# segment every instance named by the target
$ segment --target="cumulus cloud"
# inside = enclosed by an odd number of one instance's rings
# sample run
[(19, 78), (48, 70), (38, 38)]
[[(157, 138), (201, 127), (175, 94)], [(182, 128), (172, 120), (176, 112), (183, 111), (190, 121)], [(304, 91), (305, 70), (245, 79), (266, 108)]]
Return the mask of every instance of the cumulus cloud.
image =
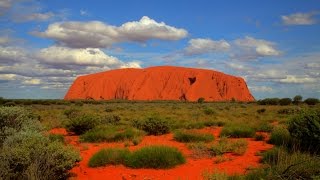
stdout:
[(47, 48), (41, 49), (37, 56), (40, 59), (44, 62), (49, 64), (66, 65), (77, 65), (90, 66), (113, 65), (118, 64), (120, 61), (115, 57), (106, 55), (104, 52), (99, 49), (95, 48), (90, 48), (74, 49), (66, 47), (51, 46)]
[(41, 84), (41, 79), (27, 79), (23, 81), (22, 80), (22, 84), (31, 85), (37, 85)]
[(249, 88), (251, 91), (258, 92), (272, 92), (273, 90), (273, 88), (272, 87), (264, 86), (249, 86)]
[(211, 39), (207, 38), (207, 39), (196, 38), (198, 39), (192, 39), (188, 42), (189, 44), (189, 46), (185, 48), (185, 54), (188, 55), (203, 54), (208, 53), (219, 52), (228, 50), (230, 48), (230, 44), (227, 41), (223, 40), (215, 41)]
[(3, 64), (12, 64), (18, 62), (24, 61), (24, 60), (28, 59), (28, 55), (25, 51), (24, 49), (17, 47), (4, 47), (0, 46), (0, 63)]
[(7, 81), (16, 80), (17, 75), (13, 74), (0, 74), (0, 81)]
[(282, 21), (284, 25), (312, 25), (317, 23), (316, 18), (315, 20), (314, 16), (319, 13), (313, 12), (309, 12), (311, 13), (296, 13), (288, 15), (285, 15), (281, 16)]
[(246, 38), (240, 39), (236, 39), (234, 43), (235, 43), (235, 45), (250, 52), (254, 52), (257, 56), (276, 56), (280, 55), (280, 51), (278, 51), (275, 47), (275, 43), (266, 40), (260, 39), (256, 39), (252, 37), (248, 36), (244, 37)]
[(70, 47), (75, 48), (101, 48), (110, 47), (112, 44), (122, 42), (144, 42), (150, 39), (171, 40), (178, 40), (183, 38), (187, 36), (188, 32), (186, 30), (177, 28), (167, 25), (163, 22), (159, 23), (152, 19), (144, 15), (139, 21), (128, 22), (121, 25), (120, 27), (109, 25), (99, 21), (79, 22), (75, 21), (61, 22), (50, 24), (47, 29), (43, 32), (33, 32), (33, 34), (41, 37), (53, 39), (59, 44)]
[(316, 78), (312, 78), (307, 75), (300, 76), (294, 75), (287, 75), (285, 79), (282, 79), (278, 80), (279, 82), (284, 83), (290, 83), (299, 84), (312, 83), (316, 83), (317, 81), (317, 79)]

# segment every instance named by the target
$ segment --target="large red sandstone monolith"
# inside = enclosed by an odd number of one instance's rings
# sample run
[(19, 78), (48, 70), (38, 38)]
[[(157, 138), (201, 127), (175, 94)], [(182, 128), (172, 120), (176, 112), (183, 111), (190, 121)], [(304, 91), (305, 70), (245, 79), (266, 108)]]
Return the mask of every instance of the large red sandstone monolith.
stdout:
[(137, 100), (179, 100), (196, 101), (201, 97), (205, 98), (205, 101), (226, 101), (234, 99), (238, 101), (253, 101), (254, 99), (249, 90), (245, 82), (242, 78), (229, 75), (219, 72), (210, 70), (168, 66), (159, 66), (157, 67), (151, 67), (143, 69), (128, 68), (126, 69), (119, 69), (93, 74), (78, 77), (72, 85), (65, 96), (66, 100), (75, 99), (83, 99), (106, 100), (116, 99)]

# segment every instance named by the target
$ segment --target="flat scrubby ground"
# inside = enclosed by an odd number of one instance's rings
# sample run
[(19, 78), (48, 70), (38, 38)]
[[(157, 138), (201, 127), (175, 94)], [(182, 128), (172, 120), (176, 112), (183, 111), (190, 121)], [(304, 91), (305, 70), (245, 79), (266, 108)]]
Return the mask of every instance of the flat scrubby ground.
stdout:
[[(79, 102), (66, 105), (38, 105), (26, 106), (40, 117), (42, 124), (52, 133), (64, 135), (66, 143), (74, 145), (81, 152), (82, 160), (78, 166), (71, 170), (79, 178), (96, 178), (110, 176), (121, 179), (121, 178), (132, 179), (137, 178), (166, 179), (173, 177), (185, 179), (202, 178), (210, 178), (212, 172), (222, 173), (221, 178), (225, 177), (225, 173), (229, 175), (246, 173), (255, 168), (260, 168), (261, 152), (273, 148), (267, 141), (271, 133), (275, 127), (285, 127), (289, 119), (302, 109), (320, 109), (319, 105), (317, 106), (308, 106), (304, 104), (299, 105), (281, 106), (258, 105), (254, 103), (194, 103), (172, 102), (114, 102), (116, 101), (91, 104)], [(134, 151), (148, 145), (156, 145), (158, 144), (170, 146), (178, 148), (186, 158), (186, 163), (169, 170), (141, 169), (131, 169), (121, 165), (106, 165), (105, 167), (93, 168), (88, 168), (88, 162), (92, 155), (103, 148), (117, 147), (124, 148)], [(97, 125), (101, 128), (112, 127), (114, 131), (121, 132), (133, 127), (140, 128), (139, 123), (149, 118), (161, 119), (166, 122), (169, 128), (169, 132), (157, 136), (140, 133), (131, 137), (114, 140), (114, 137), (102, 137), (109, 140), (102, 142), (85, 142), (80, 138), (84, 135), (79, 136), (65, 130), (73, 116), (81, 116), (85, 114), (103, 121), (102, 125)], [(203, 142), (179, 142), (175, 140), (174, 134), (182, 130), (187, 131), (205, 133), (213, 135), (213, 139)], [(233, 150), (226, 152), (220, 152), (218, 148), (223, 149), (229, 148)], [(220, 141), (222, 136), (226, 136), (226, 141)], [(231, 143), (238, 140), (245, 140), (240, 143)], [(245, 144), (245, 146), (236, 148), (237, 145)], [(259, 138), (256, 134), (260, 134)]]

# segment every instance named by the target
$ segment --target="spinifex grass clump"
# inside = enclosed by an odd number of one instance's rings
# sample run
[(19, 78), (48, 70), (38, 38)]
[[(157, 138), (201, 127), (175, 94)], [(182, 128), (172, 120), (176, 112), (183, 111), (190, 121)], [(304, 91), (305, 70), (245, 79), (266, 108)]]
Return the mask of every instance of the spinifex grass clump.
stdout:
[(220, 136), (224, 136), (238, 138), (246, 138), (253, 137), (255, 135), (255, 131), (254, 129), (250, 127), (245, 124), (230, 124), (232, 125), (228, 125), (224, 126), (220, 135)]
[(88, 165), (91, 167), (96, 167), (108, 165), (113, 165), (122, 164), (129, 167), (134, 168), (145, 168), (164, 169), (171, 168), (181, 164), (185, 163), (185, 159), (181, 152), (177, 149), (172, 147), (162, 146), (147, 146), (133, 152), (131, 152), (127, 149), (114, 148), (104, 149), (99, 151), (90, 158)]
[(179, 130), (174, 133), (174, 138), (176, 141), (183, 142), (209, 142), (214, 140), (214, 136), (212, 134), (206, 133), (200, 133), (195, 131), (189, 130)]
[(111, 126), (99, 126), (87, 132), (80, 136), (80, 140), (84, 142), (115, 142), (119, 141), (132, 140), (135, 138), (142, 137), (144, 134), (144, 132), (140, 130), (133, 128), (120, 129), (119, 127)]
[(91, 167), (98, 167), (102, 166), (111, 165), (124, 164), (126, 160), (130, 154), (130, 152), (128, 149), (118, 148), (110, 148), (106, 149), (103, 149), (94, 154), (90, 159), (88, 163), (88, 166)]
[(181, 152), (177, 149), (173, 147), (169, 147), (165, 146), (155, 145), (156, 146), (152, 146), (144, 147), (136, 151), (131, 154), (126, 162), (126, 165), (133, 168), (145, 168), (164, 169), (171, 168), (177, 166), (177, 165), (185, 163), (185, 159)]
[(292, 145), (292, 139), (289, 132), (286, 127), (280, 126), (275, 128), (274, 129), (271, 133), (270, 138), (268, 141), (268, 143), (280, 146), (286, 146), (288, 147)]
[(221, 155), (225, 153), (231, 152), (236, 154), (239, 155), (243, 155), (247, 149), (248, 143), (247, 141), (243, 139), (235, 140), (236, 141), (229, 140), (226, 138), (224, 137), (220, 139), (218, 143), (211, 146), (210, 150), (213, 155)]

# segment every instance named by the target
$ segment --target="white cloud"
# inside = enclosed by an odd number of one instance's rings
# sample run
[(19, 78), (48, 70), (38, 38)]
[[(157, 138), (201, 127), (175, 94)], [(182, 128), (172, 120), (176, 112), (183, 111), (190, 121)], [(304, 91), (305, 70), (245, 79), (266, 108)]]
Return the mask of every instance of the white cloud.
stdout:
[(312, 12), (310, 13), (298, 13), (287, 15), (285, 15), (281, 16), (281, 17), (283, 24), (288, 25), (311, 25), (317, 23), (316, 19), (313, 17), (318, 13)]
[(272, 87), (264, 86), (249, 86), (249, 88), (251, 91), (258, 92), (272, 92), (273, 90), (273, 88)]
[(22, 84), (31, 85), (37, 85), (41, 84), (41, 79), (28, 79), (23, 81), (22, 80)]
[(4, 47), (0, 46), (0, 63), (5, 64), (11, 64), (17, 62), (26, 60), (28, 57), (28, 56), (24, 49), (16, 47)]
[(236, 39), (234, 42), (235, 45), (244, 50), (248, 52), (244, 54), (251, 53), (253, 53), (252, 57), (271, 56), (277, 56), (281, 54), (282, 53), (275, 48), (275, 43), (266, 40), (260, 39), (256, 39), (252, 37), (248, 36), (244, 37), (246, 38), (240, 39)]
[(84, 16), (88, 16), (89, 14), (86, 10), (82, 10), (81, 8), (80, 13), (80, 15)]
[(284, 83), (293, 83), (297, 84), (312, 83), (316, 83), (317, 81), (317, 79), (316, 78), (312, 78), (306, 75), (302, 76), (291, 75), (287, 75), (285, 79), (282, 79), (278, 80), (279, 82)]
[(75, 65), (94, 66), (111, 65), (115, 65), (121, 62), (115, 57), (106, 55), (104, 52), (99, 49), (95, 48), (71, 49), (73, 48), (64, 47), (52, 46), (47, 48), (41, 49), (37, 56), (39, 58), (44, 62), (49, 63), (47, 64), (68, 65)]
[(166, 25), (163, 21), (159, 23), (152, 19), (144, 15), (139, 21), (128, 22), (118, 27), (106, 24), (102, 22), (98, 21), (81, 22), (73, 21), (54, 23), (49, 25), (47, 29), (43, 32), (33, 32), (33, 34), (41, 37), (53, 39), (57, 42), (66, 46), (76, 48), (101, 48), (110, 47), (112, 44), (122, 42), (144, 42), (150, 39), (171, 40), (178, 40), (183, 38), (187, 36), (187, 31), (183, 29), (179, 29), (171, 26)]
[(15, 16), (14, 17), (15, 22), (19, 22), (36, 21), (47, 21), (54, 18), (55, 17), (57, 16), (53, 13), (51, 12), (47, 12), (45, 13), (35, 13), (19, 14)]
[(17, 75), (13, 74), (0, 74), (0, 81), (7, 81), (16, 80)]
[(185, 54), (190, 55), (201, 54), (208, 53), (225, 51), (229, 49), (230, 48), (230, 44), (227, 41), (223, 40), (215, 41), (211, 39), (207, 38), (207, 39), (196, 38), (198, 39), (192, 39), (188, 42), (189, 44), (189, 46), (185, 48)]

